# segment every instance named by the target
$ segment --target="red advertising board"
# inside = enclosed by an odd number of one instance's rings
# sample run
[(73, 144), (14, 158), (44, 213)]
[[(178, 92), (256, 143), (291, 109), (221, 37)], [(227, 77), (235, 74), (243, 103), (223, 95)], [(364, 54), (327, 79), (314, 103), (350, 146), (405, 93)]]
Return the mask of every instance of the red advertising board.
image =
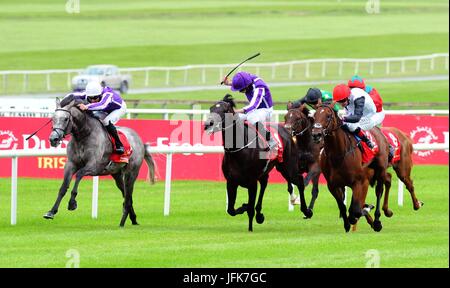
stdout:
[[(152, 146), (161, 145), (177, 146), (182, 145), (186, 146), (193, 145), (221, 145), (220, 133), (209, 135), (203, 132), (202, 123), (198, 121), (133, 120), (121, 120), (118, 124), (135, 129), (144, 142), (150, 143)], [(29, 140), (25, 140), (30, 134), (45, 123), (49, 119), (43, 118), (0, 117), (0, 150), (19, 149), (36, 149), (51, 148), (48, 139), (51, 129), (50, 124)], [(396, 127), (408, 133), (415, 143), (449, 143), (448, 116), (393, 116), (387, 115), (384, 121), (384, 126), (391, 126)], [(172, 179), (201, 180), (223, 180), (221, 168), (222, 155), (218, 154), (185, 154), (173, 155)], [(65, 157), (29, 157), (19, 159), (19, 177), (56, 178), (62, 178)], [(441, 164), (448, 165), (448, 151), (416, 151), (414, 157), (415, 164)], [(165, 175), (165, 162), (166, 158), (164, 154), (157, 154), (153, 156), (158, 168), (157, 173), (158, 178), (162, 179)], [(11, 159), (0, 159), (0, 177), (11, 177)], [(278, 172), (273, 171), (270, 178), (274, 182), (283, 181)], [(146, 178), (147, 168), (144, 163), (139, 176), (142, 180)], [(63, 149), (67, 145), (69, 138), (62, 143)]]

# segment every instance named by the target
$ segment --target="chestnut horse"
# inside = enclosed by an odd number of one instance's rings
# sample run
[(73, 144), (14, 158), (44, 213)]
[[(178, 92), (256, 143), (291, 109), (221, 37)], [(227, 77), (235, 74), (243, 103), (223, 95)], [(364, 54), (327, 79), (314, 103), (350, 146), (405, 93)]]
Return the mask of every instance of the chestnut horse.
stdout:
[[(423, 202), (419, 201), (416, 197), (413, 182), (411, 178), (411, 172), (413, 165), (412, 155), (413, 151), (413, 143), (410, 137), (400, 130), (396, 128), (392, 127), (383, 127), (382, 130), (387, 130), (397, 136), (400, 146), (401, 151), (400, 154), (400, 159), (394, 163), (390, 162), (388, 165), (392, 167), (400, 181), (404, 183), (411, 196), (414, 210), (418, 210), (422, 205), (423, 207)], [(386, 217), (392, 217), (393, 213), (388, 207), (389, 197), (389, 193), (391, 185), (391, 174), (387, 172), (387, 180), (385, 184), (385, 193), (383, 206), (383, 210)]]
[[(382, 227), (380, 219), (380, 204), (383, 192), (383, 186), (388, 177), (386, 172), (388, 165), (388, 158), (389, 148), (388, 143), (381, 130), (377, 127), (370, 130), (378, 145), (378, 151), (370, 162), (366, 164), (362, 164), (362, 153), (358, 147), (355, 137), (346, 132), (341, 128), (343, 124), (337, 113), (332, 108), (335, 103), (320, 105), (315, 112), (312, 133), (313, 140), (318, 144), (322, 139), (324, 142), (324, 147), (320, 156), (320, 161), (321, 170), (327, 181), (328, 189), (335, 198), (344, 222), (344, 228), (347, 233), (350, 229), (350, 225), (356, 224), (359, 218), (364, 215), (374, 231), (381, 231)], [(367, 194), (369, 183), (372, 187), (376, 183), (376, 188), (375, 188), (377, 201), (374, 222), (365, 208), (366, 204), (365, 201)], [(345, 186), (352, 188), (352, 198), (348, 216), (347, 218), (346, 207), (343, 201)]]
[[(311, 133), (314, 120), (313, 118), (309, 116), (309, 110), (305, 104), (297, 108), (288, 108), (288, 112), (285, 116), (285, 123), (284, 127), (290, 132), (292, 137), (298, 148), (299, 156), (298, 164), (300, 173), (307, 173), (304, 183), (306, 187), (311, 180), (313, 185), (311, 193), (312, 195), (310, 203), (308, 207), (313, 210), (315, 202), (318, 196), (319, 191), (318, 187), (320, 174), (319, 155), (322, 144), (316, 144), (313, 142)], [(292, 185), (288, 184), (288, 189), (292, 189)]]

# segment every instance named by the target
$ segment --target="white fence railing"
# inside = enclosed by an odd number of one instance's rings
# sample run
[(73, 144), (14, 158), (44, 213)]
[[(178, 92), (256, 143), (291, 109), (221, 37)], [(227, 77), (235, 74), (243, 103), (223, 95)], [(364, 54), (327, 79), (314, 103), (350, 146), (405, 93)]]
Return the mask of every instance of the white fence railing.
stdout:
[[(170, 115), (184, 116), (188, 119), (195, 115), (200, 115), (199, 119), (205, 119), (205, 116), (211, 112), (206, 109), (146, 109), (128, 108), (126, 114), (126, 119), (132, 119), (132, 115), (144, 114), (163, 115), (163, 120), (171, 120)], [(0, 105), (0, 116), (7, 117), (50, 117), (55, 111), (48, 109), (28, 109), (20, 108), (16, 109), (10, 108), (2, 108)], [(425, 109), (427, 110), (385, 110), (386, 115), (449, 115), (449, 110)], [(272, 114), (273, 118), (273, 121), (278, 122), (280, 116), (284, 116), (287, 112), (287, 110), (274, 110)]]
[[(12, 158), (11, 185), (11, 225), (15, 225), (17, 222), (17, 198), (18, 168), (18, 158), (23, 157), (46, 156), (66, 156), (66, 149), (57, 148), (59, 149), (48, 149), (36, 150), (32, 149), (24, 150), (0, 150), (0, 158)], [(196, 146), (190, 147), (174, 146), (157, 146), (155, 147), (151, 147), (150, 152), (153, 153), (162, 153), (167, 155), (166, 162), (165, 188), (164, 205), (164, 216), (168, 216), (170, 211), (171, 176), (172, 166), (172, 154), (191, 153), (224, 153), (223, 146)], [(98, 214), (98, 176), (94, 176), (93, 181), (92, 208), (92, 218), (97, 218)], [(414, 150), (449, 150), (449, 144), (414, 144)], [(398, 205), (403, 206), (403, 186), (399, 180), (398, 199)], [(288, 201), (288, 210), (293, 211), (290, 201)]]
[[(436, 53), (428, 55), (399, 57), (361, 59), (355, 58), (341, 58), (298, 60), (284, 62), (262, 63), (245, 63), (245, 70), (252, 72), (260, 76), (268, 82), (289, 82), (302, 81), (310, 79), (338, 79), (347, 78), (351, 75), (360, 73), (366, 76), (413, 75), (428, 73), (440, 73), (448, 71), (449, 53)], [(235, 64), (206, 64), (204, 65), (192, 65), (169, 67), (146, 67), (124, 68), (119, 69), (121, 74), (132, 74), (132, 88), (182, 87), (209, 85), (217, 84)], [(54, 69), (50, 70), (20, 70), (0, 71), (0, 94), (15, 94), (35, 92), (64, 91), (71, 89), (71, 81), (72, 77), (79, 74), (84, 69)]]

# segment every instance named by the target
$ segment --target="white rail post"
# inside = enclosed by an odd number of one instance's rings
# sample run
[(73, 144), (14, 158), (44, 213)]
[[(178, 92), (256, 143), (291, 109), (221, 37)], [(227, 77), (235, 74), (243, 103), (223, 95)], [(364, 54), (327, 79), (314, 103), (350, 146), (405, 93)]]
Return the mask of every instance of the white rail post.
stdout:
[(149, 71), (147, 68), (145, 71), (145, 87), (148, 87), (149, 85)]
[(166, 86), (170, 85), (169, 84), (170, 76), (170, 70), (167, 70), (166, 73)]
[(95, 176), (93, 177), (93, 181), (92, 200), (92, 217), (93, 219), (97, 219), (98, 215), (98, 192), (99, 180), (99, 176)]
[(324, 60), (322, 63), (322, 77), (325, 77), (326, 75), (326, 63)]
[(354, 74), (357, 75), (359, 70), (359, 62), (357, 61), (355, 61), (355, 69)]
[(168, 153), (166, 159), (166, 170), (165, 185), (164, 204), (164, 216), (168, 216), (170, 211), (170, 206), (171, 180), (172, 160), (172, 153)]
[(11, 184), (11, 225), (16, 225), (17, 221), (17, 191), (18, 171), (18, 157), (12, 157), (12, 163)]
[(51, 90), (50, 79), (50, 73), (47, 73), (46, 76), (46, 81), (47, 91), (50, 91)]
[(403, 196), (404, 188), (403, 190), (404, 185), (402, 181), (399, 178), (398, 181), (398, 206), (403, 206), (403, 197), (404, 195)]
[(203, 68), (202, 71), (202, 84), (205, 84), (206, 82), (206, 68)]
[(390, 73), (390, 62), (388, 59), (386, 62), (386, 74), (389, 75)]
[(272, 66), (272, 70), (271, 79), (273, 80), (275, 78), (276, 64), (273, 64)]
[(405, 71), (405, 60), (402, 60), (401, 63), (401, 72), (404, 73)]
[(23, 82), (24, 80), (23, 87), (23, 92), (27, 92), (28, 88), (28, 74), (26, 73), (24, 73), (24, 77)]
[(70, 89), (71, 87), (71, 72), (67, 72), (67, 88)]
[(293, 63), (290, 63), (289, 68), (289, 79), (292, 79), (293, 75)]
[(4, 74), (3, 75), (3, 85), (5, 95), (7, 92), (7, 88), (8, 84), (7, 86), (8, 82), (7, 84), (8, 78), (6, 73)]
[(445, 70), (448, 70), (449, 68), (449, 56), (445, 56)]
[(430, 69), (433, 70), (435, 69), (435, 59), (433, 56), (430, 60)]
[(419, 72), (420, 70), (420, 59), (417, 59), (416, 62), (416, 72)]
[(339, 61), (338, 72), (339, 76), (342, 76), (343, 70), (343, 61)]
[(305, 65), (305, 77), (308, 78), (310, 77), (310, 64), (308, 61)]

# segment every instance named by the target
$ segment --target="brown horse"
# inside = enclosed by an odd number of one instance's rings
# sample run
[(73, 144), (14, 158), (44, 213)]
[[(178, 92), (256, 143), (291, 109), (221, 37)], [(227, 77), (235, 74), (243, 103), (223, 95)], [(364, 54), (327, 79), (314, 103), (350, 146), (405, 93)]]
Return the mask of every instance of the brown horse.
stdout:
[[(423, 202), (419, 201), (416, 197), (413, 182), (411, 178), (411, 172), (413, 164), (412, 158), (413, 148), (413, 144), (411, 138), (406, 134), (402, 131), (396, 128), (392, 127), (383, 127), (382, 130), (387, 130), (395, 135), (400, 143), (401, 150), (400, 155), (400, 159), (394, 163), (390, 162), (389, 164), (394, 170), (400, 182), (401, 181), (404, 183), (411, 196), (414, 210), (418, 210), (422, 205), (423, 207)], [(393, 213), (388, 207), (389, 197), (389, 193), (391, 185), (391, 174), (387, 172), (387, 180), (385, 183), (385, 193), (383, 206), (383, 210), (386, 217), (392, 217)]]
[[(378, 145), (379, 149), (370, 163), (362, 164), (362, 153), (358, 147), (355, 137), (346, 132), (341, 128), (343, 124), (337, 113), (333, 110), (334, 103), (318, 106), (314, 116), (315, 121), (312, 131), (313, 140), (318, 144), (323, 138), (324, 146), (320, 156), (320, 161), (321, 170), (327, 181), (328, 189), (335, 198), (344, 222), (344, 228), (347, 233), (350, 229), (350, 225), (354, 225), (363, 214), (371, 226), (376, 232), (381, 231), (382, 227), (380, 219), (380, 204), (383, 192), (383, 186), (388, 177), (386, 172), (388, 165), (388, 157), (389, 149), (387, 141), (380, 129), (376, 127), (370, 130)], [(376, 193), (377, 201), (375, 215), (375, 219), (373, 222), (367, 210), (365, 201), (367, 194), (369, 183), (372, 187), (376, 183)], [(346, 207), (343, 201), (345, 186), (352, 188), (352, 198), (348, 218), (346, 212)]]
[[(314, 120), (313, 118), (309, 116), (309, 109), (304, 105), (303, 105), (298, 108), (288, 108), (288, 112), (285, 116), (285, 123), (284, 127), (290, 132), (292, 137), (298, 148), (299, 156), (298, 166), (300, 173), (307, 173), (304, 182), (306, 187), (311, 180), (313, 185), (311, 193), (312, 195), (310, 203), (308, 207), (313, 210), (315, 202), (318, 196), (319, 191), (318, 186), (320, 173), (319, 156), (320, 150), (323, 146), (322, 143), (316, 144), (313, 142), (311, 133)], [(288, 182), (288, 189), (292, 189), (292, 186)]]

